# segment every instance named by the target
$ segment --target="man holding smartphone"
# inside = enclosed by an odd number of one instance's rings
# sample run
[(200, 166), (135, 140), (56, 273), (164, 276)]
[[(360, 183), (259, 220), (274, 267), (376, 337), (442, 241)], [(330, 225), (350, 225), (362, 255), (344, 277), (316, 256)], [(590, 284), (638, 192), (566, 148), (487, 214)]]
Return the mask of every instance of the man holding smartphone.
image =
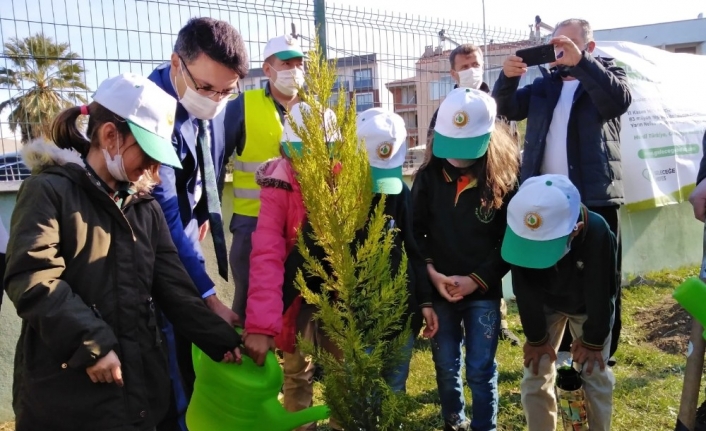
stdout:
[[(527, 64), (518, 56), (508, 56), (492, 93), (497, 102), (498, 114), (515, 121), (527, 120), (520, 181), (543, 174), (559, 174), (567, 176), (579, 191), (584, 205), (605, 219), (618, 240), (616, 276), (620, 287), (621, 259), (619, 209), (624, 200), (620, 151), (621, 115), (627, 111), (632, 100), (625, 71), (616, 65), (613, 59), (591, 56), (596, 46), (590, 24), (582, 19), (568, 19), (557, 24), (550, 44), (554, 46), (556, 61), (550, 64), (550, 70), (540, 66), (542, 76), (523, 88), (518, 88), (522, 75), (527, 72)], [(620, 331), (620, 295), (618, 291), (610, 352), (611, 356), (616, 352)], [(569, 350), (563, 342), (561, 350)]]

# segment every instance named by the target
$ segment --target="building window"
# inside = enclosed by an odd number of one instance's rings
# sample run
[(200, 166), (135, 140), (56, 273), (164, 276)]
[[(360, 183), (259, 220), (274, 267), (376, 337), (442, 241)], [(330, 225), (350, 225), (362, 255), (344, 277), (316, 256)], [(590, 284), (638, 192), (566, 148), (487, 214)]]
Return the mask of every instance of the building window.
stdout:
[(270, 81), (267, 79), (261, 79), (260, 82), (260, 88), (265, 88), (267, 84)]
[(694, 46), (690, 46), (692, 47), (684, 47), (676, 48), (674, 49), (674, 53), (679, 53), (696, 54), (696, 47)]
[(374, 107), (374, 102), (373, 93), (362, 93), (360, 94), (356, 94), (356, 111), (361, 112)]
[(372, 88), (373, 84), (372, 69), (368, 68), (366, 69), (360, 69), (354, 70), (354, 88), (359, 89)]
[(348, 92), (350, 88), (349, 83), (349, 81), (343, 76), (337, 76), (335, 83), (334, 81), (333, 91), (336, 92), (340, 91), (344, 92)]
[(408, 130), (408, 134), (411, 131), (408, 129), (417, 129), (418, 125), (417, 124), (417, 115), (413, 112), (403, 112), (399, 114), (405, 122), (405, 126)]
[(414, 87), (403, 87), (401, 90), (401, 104), (409, 105), (417, 103), (416, 102), (416, 88)]
[(433, 81), (429, 83), (429, 95), (430, 100), (439, 100), (444, 97), (453, 90), (455, 85), (455, 81), (449, 76), (444, 76), (437, 81)]
[(339, 101), (339, 99), (343, 98), (346, 107), (350, 106), (350, 99), (347, 92), (333, 92), (330, 98), (329, 99), (329, 107), (333, 109), (335, 109), (336, 108)]

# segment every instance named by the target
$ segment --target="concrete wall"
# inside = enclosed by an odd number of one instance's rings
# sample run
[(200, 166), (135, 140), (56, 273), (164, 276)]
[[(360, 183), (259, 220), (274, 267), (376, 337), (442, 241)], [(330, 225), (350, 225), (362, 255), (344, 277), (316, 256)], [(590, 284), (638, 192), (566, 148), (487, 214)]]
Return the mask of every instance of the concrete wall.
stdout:
[(660, 48), (673, 52), (678, 48), (695, 47), (695, 54), (706, 54), (706, 19), (697, 19), (653, 24), (594, 31), (594, 38), (598, 41), (628, 41)]
[[(693, 265), (701, 262), (703, 226), (693, 218), (691, 207), (686, 203), (657, 209), (634, 213), (622, 212), (624, 278), (633, 275), (666, 268), (674, 268), (685, 265)], [(12, 420), (11, 396), (13, 359), (16, 341), (19, 334), (20, 323), (13, 306), (5, 296), (0, 314), (0, 422)], [(217, 284), (218, 294), (225, 304), (231, 304), (234, 290), (232, 282), (227, 282), (219, 278), (209, 237), (203, 243), (209, 272)], [(15, 192), (0, 192), (0, 218), (9, 230), (11, 213), (15, 203)], [(228, 185), (223, 194), (224, 219), (227, 227), (231, 217), (232, 207), (232, 190)], [(512, 298), (510, 276), (504, 280), (505, 297)], [(230, 232), (226, 229), (227, 243), (231, 242)], [(412, 182), (408, 176), (407, 183)]]

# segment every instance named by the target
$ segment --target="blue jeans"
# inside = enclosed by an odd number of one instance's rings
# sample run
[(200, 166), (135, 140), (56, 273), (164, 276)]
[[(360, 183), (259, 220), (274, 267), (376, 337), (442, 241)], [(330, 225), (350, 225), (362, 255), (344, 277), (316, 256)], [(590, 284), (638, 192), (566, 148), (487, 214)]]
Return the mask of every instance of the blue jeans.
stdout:
[[(410, 336), (402, 351), (402, 362), (388, 375), (383, 376), (389, 387), (395, 392), (406, 392), (406, 382), (409, 374), (411, 358), (412, 357), (414, 341), (414, 336), (410, 335)], [(370, 354), (373, 348), (369, 348), (365, 350)]]
[(394, 392), (406, 393), (406, 382), (409, 374), (414, 342), (414, 336), (410, 335), (408, 340), (403, 349), (403, 361), (398, 366), (390, 375), (384, 376), (387, 383)]
[(495, 431), (497, 426), (498, 398), (498, 379), (497, 364), (495, 360), (500, 322), (500, 300), (471, 301), (464, 310), (457, 310), (455, 305), (445, 301), (437, 301), (433, 305), (439, 320), (439, 329), (433, 340), (432, 350), (443, 417), (446, 422), (452, 425), (458, 425), (466, 421), (463, 385), (461, 374), (461, 367), (463, 355), (462, 347), (465, 343), (466, 380), (472, 394), (472, 414), (471, 429), (475, 431)]

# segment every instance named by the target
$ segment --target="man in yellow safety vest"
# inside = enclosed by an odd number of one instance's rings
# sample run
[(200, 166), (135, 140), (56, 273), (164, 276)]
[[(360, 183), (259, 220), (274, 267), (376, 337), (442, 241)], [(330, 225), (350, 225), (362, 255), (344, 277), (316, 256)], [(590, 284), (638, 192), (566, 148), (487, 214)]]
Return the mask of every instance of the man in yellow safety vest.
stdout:
[(245, 91), (242, 96), (231, 102), (226, 113), (226, 139), (235, 141), (235, 158), (233, 176), (233, 215), (230, 226), (233, 237), (229, 258), (235, 284), (234, 311), (244, 323), (248, 287), (249, 261), (251, 250), (251, 234), (255, 229), (260, 208), (259, 192), (261, 188), (256, 184), (255, 175), (257, 170), (262, 163), (280, 155), (280, 146), (285, 114), (290, 107), (299, 102), (298, 89), (304, 85), (304, 54), (297, 39), (285, 34), (269, 40), (263, 52), (263, 73), (269, 80), (264, 88)]

